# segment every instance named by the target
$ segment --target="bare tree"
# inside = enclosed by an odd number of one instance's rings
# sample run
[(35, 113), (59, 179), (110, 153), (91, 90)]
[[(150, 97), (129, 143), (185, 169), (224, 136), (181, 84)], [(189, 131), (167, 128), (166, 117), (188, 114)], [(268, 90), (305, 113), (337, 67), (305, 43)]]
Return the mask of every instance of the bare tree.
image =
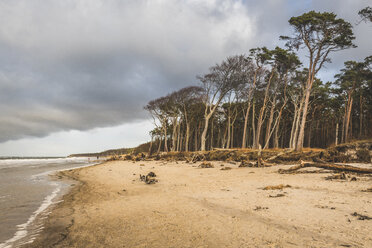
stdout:
[(210, 68), (210, 72), (204, 76), (198, 77), (202, 84), (204, 91), (203, 103), (205, 107), (204, 116), (204, 127), (203, 131), (201, 135), (201, 151), (206, 151), (206, 138), (208, 129), (209, 121), (219, 105), (226, 94), (240, 83), (238, 75), (239, 67), (244, 61), (244, 56), (233, 56), (228, 58), (220, 64), (218, 64)]
[(163, 131), (164, 143), (164, 151), (166, 152), (168, 151), (167, 138), (167, 132), (169, 117), (169, 113), (170, 99), (169, 94), (168, 96), (159, 98), (151, 101), (144, 107), (144, 109), (149, 111), (152, 116), (158, 120), (160, 124)]
[(243, 69), (241, 74), (242, 82), (242, 86), (240, 90), (241, 94), (241, 98), (245, 100), (246, 104), (244, 109), (243, 107), (244, 118), (244, 122), (242, 140), (242, 148), (246, 148), (247, 144), (246, 137), (247, 139), (247, 133), (249, 114), (252, 104), (253, 96), (258, 78), (260, 77), (263, 71), (263, 63), (265, 59), (261, 54), (261, 48), (250, 49), (250, 56), (245, 61)]
[(182, 88), (181, 90), (177, 91), (179, 108), (183, 116), (184, 121), (186, 126), (185, 137), (185, 151), (189, 151), (190, 129), (191, 124), (192, 120), (196, 117), (194, 113), (195, 113), (197, 109), (196, 105), (200, 105), (202, 103), (201, 101), (203, 92), (203, 88), (196, 86), (190, 86), (188, 87)]

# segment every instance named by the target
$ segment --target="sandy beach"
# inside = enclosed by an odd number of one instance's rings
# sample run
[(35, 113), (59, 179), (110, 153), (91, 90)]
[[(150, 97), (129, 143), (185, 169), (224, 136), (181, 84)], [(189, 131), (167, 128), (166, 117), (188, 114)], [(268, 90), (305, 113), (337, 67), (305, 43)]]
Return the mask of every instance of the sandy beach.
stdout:
[[(90, 167), (61, 172), (64, 176), (77, 180), (76, 185), (53, 210), (46, 221), (44, 230), (34, 242), (26, 247), (372, 247), (372, 219), (360, 220), (354, 213), (372, 217), (372, 192), (361, 192), (372, 186), (372, 177), (358, 177), (358, 181), (324, 180), (330, 173), (308, 174), (277, 174), (278, 169), (290, 167), (286, 165), (263, 168), (238, 168), (238, 164), (230, 164), (223, 162), (213, 162), (215, 168), (202, 169), (197, 167), (200, 163), (150, 161), (146, 162), (114, 161)], [(146, 174), (151, 171), (155, 172), (158, 180), (157, 184), (148, 185), (139, 180), (139, 174)], [(291, 186), (278, 190), (263, 190), (268, 186), (274, 186), (281, 184)], [(228, 165), (232, 170), (220, 170)]]

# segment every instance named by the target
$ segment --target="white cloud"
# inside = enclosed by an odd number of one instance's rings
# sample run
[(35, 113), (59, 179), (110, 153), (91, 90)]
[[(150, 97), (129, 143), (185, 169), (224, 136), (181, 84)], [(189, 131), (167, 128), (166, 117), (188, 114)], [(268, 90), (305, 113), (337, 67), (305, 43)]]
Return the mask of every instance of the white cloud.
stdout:
[(119, 126), (104, 128), (98, 128), (83, 132), (74, 130), (54, 133), (42, 138), (28, 138), (0, 143), (0, 156), (66, 156), (73, 153), (97, 152), (114, 148), (134, 147), (149, 140), (149, 132), (152, 128), (152, 123), (148, 121), (135, 122), (137, 123), (124, 124)]

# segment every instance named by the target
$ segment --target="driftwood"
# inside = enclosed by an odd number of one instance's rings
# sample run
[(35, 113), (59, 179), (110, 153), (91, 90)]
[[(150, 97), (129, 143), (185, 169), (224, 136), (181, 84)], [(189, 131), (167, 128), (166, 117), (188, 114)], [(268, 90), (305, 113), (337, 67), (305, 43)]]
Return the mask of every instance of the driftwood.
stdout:
[(367, 190), (362, 190), (362, 192), (372, 192), (372, 187), (370, 188), (365, 189)]
[(363, 215), (356, 212), (352, 213), (354, 214), (350, 214), (353, 216), (358, 217), (358, 220), (372, 220), (372, 217), (366, 216), (368, 215)]
[(365, 168), (361, 168), (348, 165), (339, 165), (335, 164), (327, 163), (321, 160), (317, 159), (317, 162), (304, 162), (302, 161), (300, 165), (293, 166), (288, 169), (279, 169), (278, 172), (282, 174), (288, 174), (295, 173), (300, 169), (304, 168), (313, 167), (342, 172), (350, 172), (362, 174), (372, 174), (372, 169)]
[(187, 161), (187, 162), (192, 163), (196, 163), (197, 161), (201, 161), (205, 160), (205, 156), (204, 154), (200, 154), (197, 153), (193, 154), (192, 158), (188, 160)]
[(279, 153), (278, 154), (271, 157), (265, 160), (266, 162), (275, 160), (276, 159), (281, 156), (291, 152), (294, 150), (292, 149), (290, 149)]
[(259, 159), (255, 162), (243, 160), (238, 167), (258, 167), (256, 168), (265, 167), (270, 167), (274, 165), (274, 164), (267, 163), (265, 162), (260, 158), (257, 158)]
[(145, 182), (147, 184), (154, 184), (159, 181), (156, 178), (156, 174), (154, 172), (150, 172), (145, 176), (146, 175), (141, 175), (140, 173), (140, 180)]
[(262, 189), (265, 190), (281, 190), (285, 188), (291, 188), (291, 185), (278, 184), (280, 185), (267, 186)]
[(357, 178), (353, 176), (353, 177), (343, 172), (342, 173), (329, 176), (324, 179), (329, 180), (342, 180), (353, 181), (357, 181)]
[(212, 164), (209, 162), (203, 161), (205, 162), (202, 162), (199, 166), (199, 168), (214, 168), (213, 164)]

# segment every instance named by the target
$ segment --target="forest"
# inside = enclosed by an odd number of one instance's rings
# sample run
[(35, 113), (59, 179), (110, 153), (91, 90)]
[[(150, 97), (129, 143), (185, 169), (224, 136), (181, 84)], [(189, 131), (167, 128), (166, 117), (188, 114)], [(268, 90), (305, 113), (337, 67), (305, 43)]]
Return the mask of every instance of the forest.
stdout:
[[(275, 148), (289, 148), (299, 151), (306, 147), (318, 147), (322, 148), (359, 139), (372, 138), (372, 56), (367, 56), (361, 61), (345, 61), (343, 67), (335, 76), (333, 82), (324, 82), (317, 76), (320, 70), (326, 70), (325, 65), (331, 62), (330, 55), (346, 49), (355, 48), (352, 25), (346, 21), (337, 17), (334, 13), (310, 11), (299, 16), (290, 18), (289, 24), (293, 31), (291, 36), (280, 36), (281, 40), (285, 41), (285, 47), (268, 48), (264, 47), (251, 48), (246, 54), (229, 56), (224, 60), (210, 67), (205, 74), (197, 76), (197, 83), (151, 101), (144, 107), (153, 118), (154, 128), (150, 133), (151, 139), (150, 152), (171, 151), (202, 151), (215, 149), (244, 148), (262, 149)], [(372, 10), (370, 6), (359, 11), (360, 22), (372, 23)], [(298, 55), (300, 51), (305, 54), (303, 62)]]

